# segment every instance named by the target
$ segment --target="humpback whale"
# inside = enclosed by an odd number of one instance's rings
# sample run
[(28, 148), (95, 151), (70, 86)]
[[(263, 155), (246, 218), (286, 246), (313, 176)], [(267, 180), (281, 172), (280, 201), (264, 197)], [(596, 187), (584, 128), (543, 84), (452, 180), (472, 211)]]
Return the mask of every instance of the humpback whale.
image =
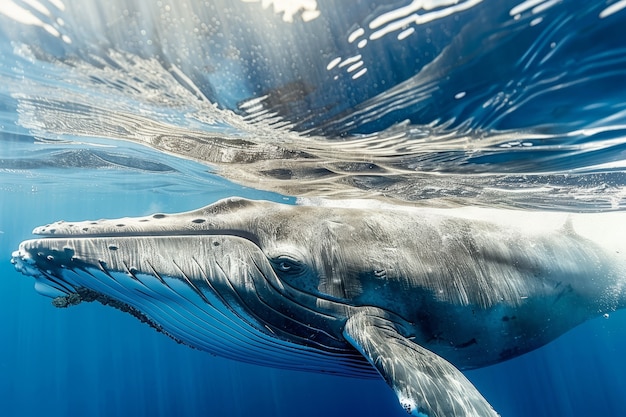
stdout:
[(53, 298), (54, 306), (65, 307), (94, 300), (124, 310), (181, 343), (222, 356), (263, 365), (360, 377), (383, 377), (407, 412), (417, 416), (498, 416), (496, 412), (461, 371), (501, 362), (541, 347), (582, 322), (624, 307), (626, 300), (623, 271), (625, 265), (624, 212), (585, 214), (469, 208), (414, 208), (365, 203), (353, 204), (290, 205), (230, 197), (195, 211), (110, 220), (53, 223), (33, 230), (42, 237), (22, 242), (11, 258), (17, 270), (34, 278), (36, 291)]

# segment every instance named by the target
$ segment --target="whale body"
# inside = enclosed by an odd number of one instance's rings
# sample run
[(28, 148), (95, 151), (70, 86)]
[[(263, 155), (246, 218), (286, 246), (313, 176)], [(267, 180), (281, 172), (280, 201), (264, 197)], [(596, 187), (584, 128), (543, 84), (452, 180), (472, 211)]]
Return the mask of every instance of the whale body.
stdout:
[(229, 358), (270, 366), (360, 377), (383, 377), (408, 413), (420, 416), (494, 416), (499, 415), (460, 371), (501, 362), (539, 348), (584, 321), (624, 307), (626, 298), (624, 287), (624, 213), (579, 214), (467, 208), (449, 209), (415, 208), (368, 204), (303, 206), (230, 198), (194, 211), (176, 214), (156, 214), (144, 217), (78, 222), (58, 222), (34, 229), (43, 238), (23, 241), (11, 260), (18, 271), (35, 278), (36, 291), (53, 298), (54, 306), (65, 307), (93, 300), (124, 310), (179, 342)]

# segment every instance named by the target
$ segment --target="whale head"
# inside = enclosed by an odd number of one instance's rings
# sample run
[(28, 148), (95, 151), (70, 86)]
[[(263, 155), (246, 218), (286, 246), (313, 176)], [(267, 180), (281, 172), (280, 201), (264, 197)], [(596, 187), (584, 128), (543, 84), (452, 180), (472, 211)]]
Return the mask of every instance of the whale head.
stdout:
[[(11, 259), (17, 270), (35, 278), (36, 291), (53, 298), (54, 306), (67, 307), (86, 301), (96, 301), (128, 312), (179, 342), (223, 356), (265, 365), (364, 376), (374, 375), (367, 363), (340, 337), (349, 307), (338, 296), (342, 291), (325, 262), (334, 254), (323, 239), (330, 230), (321, 230), (319, 213), (300, 214), (296, 223), (292, 206), (263, 201), (229, 198), (198, 210), (175, 214), (156, 214), (143, 217), (77, 222), (60, 221), (36, 228), (33, 232), (42, 238), (24, 241)], [(293, 356), (316, 359), (293, 361)]]

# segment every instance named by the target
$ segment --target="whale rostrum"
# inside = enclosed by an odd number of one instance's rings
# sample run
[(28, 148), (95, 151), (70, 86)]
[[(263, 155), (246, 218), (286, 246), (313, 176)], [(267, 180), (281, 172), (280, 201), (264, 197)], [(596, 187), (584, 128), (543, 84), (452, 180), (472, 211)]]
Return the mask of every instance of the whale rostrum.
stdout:
[(126, 311), (178, 341), (221, 356), (269, 366), (361, 377), (383, 376), (407, 412), (420, 416), (494, 416), (498, 415), (461, 371), (501, 362), (539, 348), (584, 321), (624, 307), (626, 298), (624, 288), (626, 215), (621, 212), (586, 214), (468, 208), (444, 209), (400, 207), (363, 202), (351, 204), (294, 205), (230, 198), (194, 211), (176, 214), (156, 214), (144, 217), (78, 222), (58, 222), (34, 229), (42, 238), (24, 241), (11, 259), (18, 271), (35, 278), (35, 288), (61, 308), (87, 301), (98, 301)]

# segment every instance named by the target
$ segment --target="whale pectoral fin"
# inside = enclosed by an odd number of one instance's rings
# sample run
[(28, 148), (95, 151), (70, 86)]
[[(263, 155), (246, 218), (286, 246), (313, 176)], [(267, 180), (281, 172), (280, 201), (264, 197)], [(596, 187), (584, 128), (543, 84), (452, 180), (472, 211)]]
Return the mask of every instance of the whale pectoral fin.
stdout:
[(348, 319), (343, 332), (345, 338), (376, 368), (396, 394), (403, 408), (412, 415), (434, 417), (453, 416), (457, 417), (498, 416), (495, 411), (466, 377), (458, 369), (441, 357), (409, 340), (398, 331), (401, 325), (386, 318), (383, 312), (377, 309), (365, 308)]

